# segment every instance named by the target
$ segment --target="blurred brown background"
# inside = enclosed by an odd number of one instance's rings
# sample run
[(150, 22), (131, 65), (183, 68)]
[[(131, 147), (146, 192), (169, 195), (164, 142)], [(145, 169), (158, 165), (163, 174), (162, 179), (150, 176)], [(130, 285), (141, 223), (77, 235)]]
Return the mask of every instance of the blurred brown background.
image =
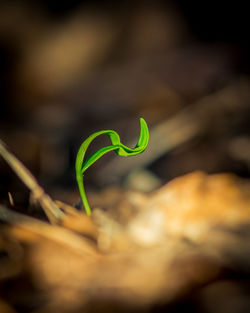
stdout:
[[(119, 132), (125, 144), (135, 144), (139, 134), (139, 117), (144, 117), (150, 126), (151, 134), (150, 145), (144, 156), (130, 160), (115, 160), (114, 156), (108, 155), (88, 172), (88, 184), (94, 188), (110, 184), (125, 183), (127, 187), (150, 191), (174, 177), (199, 169), (212, 173), (227, 171), (249, 178), (250, 151), (249, 122), (249, 21), (245, 4), (242, 0), (236, 4), (206, 1), (201, 3), (193, 1), (68, 1), (0, 1), (0, 130), (1, 138), (36, 176), (41, 184), (49, 190), (62, 189), (75, 190), (74, 161), (77, 150), (82, 141), (91, 133), (103, 129), (113, 129)], [(24, 194), (5, 164), (1, 160), (1, 198), (5, 198), (8, 191), (15, 191), (17, 200), (22, 203)], [(104, 138), (94, 145), (91, 151), (107, 143)]]
[[(244, 313), (249, 311), (250, 270), (250, 218), (250, 183), (250, 66), (249, 15), (246, 2), (194, 1), (88, 1), (72, 0), (0, 1), (0, 138), (31, 171), (48, 194), (63, 202), (57, 204), (64, 213), (57, 221), (60, 227), (48, 223), (41, 207), (30, 200), (28, 190), (1, 157), (0, 166), (0, 311), (5, 313), (28, 312), (34, 313), (127, 312), (166, 312)], [(133, 147), (139, 139), (139, 117), (144, 117), (150, 127), (150, 142), (146, 151), (138, 157), (121, 158), (112, 153), (105, 156), (87, 171), (85, 182), (87, 194), (94, 212), (90, 218), (73, 207), (79, 199), (74, 166), (76, 154), (82, 141), (93, 132), (106, 129), (117, 130), (124, 144)], [(109, 143), (108, 138), (97, 139), (89, 149), (88, 154)], [(231, 174), (207, 175), (226, 172)]]

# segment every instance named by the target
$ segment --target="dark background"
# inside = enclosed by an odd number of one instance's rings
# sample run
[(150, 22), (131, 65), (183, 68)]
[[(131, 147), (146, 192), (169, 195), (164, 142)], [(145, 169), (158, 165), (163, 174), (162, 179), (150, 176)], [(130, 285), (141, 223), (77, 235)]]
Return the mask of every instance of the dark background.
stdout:
[[(74, 161), (77, 150), (82, 141), (90, 134), (101, 129), (113, 129), (118, 131), (125, 144), (136, 143), (139, 131), (138, 117), (143, 116), (153, 131), (157, 126), (187, 109), (194, 120), (205, 118), (205, 127), (189, 138), (173, 145), (157, 155), (151, 148), (152, 158), (142, 166), (150, 185), (144, 191), (149, 191), (177, 176), (196, 170), (203, 170), (210, 173), (229, 171), (244, 177), (249, 177), (250, 154), (249, 149), (249, 103), (245, 99), (248, 95), (249, 55), (249, 21), (246, 2), (240, 1), (236, 3), (208, 1), (63, 1), (0, 1), (0, 133), (2, 139), (35, 175), (44, 187), (53, 192), (58, 189), (77, 190), (74, 175)], [(214, 104), (221, 90), (234, 90), (234, 86), (243, 81), (244, 87), (243, 99), (239, 99), (229, 111), (223, 107), (212, 114), (207, 121), (205, 115), (193, 113), (207, 96), (212, 96)], [(141, 189), (140, 184), (126, 179), (128, 172), (116, 176), (112, 171), (103, 178), (101, 170), (114, 159), (114, 155), (107, 155), (88, 174), (88, 184), (94, 188), (117, 184), (126, 183), (128, 187)], [(5, 199), (8, 190), (14, 192), (21, 203), (23, 192), (5, 163), (1, 160), (1, 198)], [(91, 151), (109, 142), (100, 139)], [(165, 133), (162, 137), (171, 139), (171, 133)], [(132, 172), (137, 169), (136, 165), (131, 167)], [(150, 186), (151, 178), (155, 183)]]

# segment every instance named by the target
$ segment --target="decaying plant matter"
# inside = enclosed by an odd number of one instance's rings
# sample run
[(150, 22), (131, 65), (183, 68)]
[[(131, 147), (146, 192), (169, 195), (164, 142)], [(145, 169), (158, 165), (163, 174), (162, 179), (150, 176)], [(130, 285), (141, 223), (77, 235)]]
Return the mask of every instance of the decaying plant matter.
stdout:
[[(241, 296), (233, 291), (238, 289), (237, 281), (228, 281), (232, 274), (245, 275), (245, 281), (250, 275), (249, 267), (250, 219), (250, 182), (229, 174), (207, 175), (201, 172), (196, 172), (176, 179), (149, 195), (138, 192), (115, 189), (108, 189), (97, 195), (106, 211), (95, 209), (90, 217), (63, 202), (50, 200), (61, 211), (61, 216), (54, 225), (17, 213), (3, 205), (0, 206), (0, 220), (5, 223), (0, 228), (0, 247), (3, 257), (0, 258), (0, 304), (1, 312), (15, 312), (21, 308), (29, 312), (61, 312), (65, 313), (96, 312), (125, 312), (129, 311), (148, 312), (156, 305), (171, 308), (176, 301), (181, 302), (190, 297), (199, 303), (205, 297), (211, 303), (226, 290), (233, 292), (232, 298)], [(33, 178), (20, 162), (18, 167), (12, 165), (18, 160), (1, 145), (1, 153), (26, 185), (33, 184)], [(30, 310), (30, 298), (34, 299), (34, 308)], [(97, 200), (92, 198), (93, 207), (97, 206)], [(103, 193), (112, 193), (112, 197), (105, 197)], [(12, 288), (3, 288), (11, 282)], [(20, 283), (25, 284), (25, 288), (20, 288)], [(224, 287), (220, 289), (222, 281)]]

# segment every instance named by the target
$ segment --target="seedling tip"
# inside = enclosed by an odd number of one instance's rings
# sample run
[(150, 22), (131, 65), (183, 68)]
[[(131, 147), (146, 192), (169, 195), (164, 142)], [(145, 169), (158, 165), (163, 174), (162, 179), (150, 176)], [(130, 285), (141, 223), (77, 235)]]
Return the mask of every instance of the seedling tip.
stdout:
[[(78, 151), (76, 158), (75, 168), (76, 172), (76, 178), (78, 185), (81, 198), (87, 215), (91, 215), (91, 209), (88, 202), (83, 182), (83, 175), (86, 170), (94, 163), (105, 154), (111, 151), (115, 151), (119, 156), (130, 156), (139, 154), (143, 152), (146, 148), (148, 144), (149, 138), (149, 132), (148, 127), (146, 121), (142, 118), (140, 118), (140, 127), (141, 127), (139, 140), (135, 148), (130, 148), (124, 145), (120, 142), (120, 138), (117, 132), (110, 130), (105, 130), (96, 132), (88, 137), (81, 145)], [(112, 145), (107, 146), (100, 149), (84, 160), (85, 154), (87, 149), (93, 140), (97, 137), (104, 134), (109, 136), (111, 141)]]

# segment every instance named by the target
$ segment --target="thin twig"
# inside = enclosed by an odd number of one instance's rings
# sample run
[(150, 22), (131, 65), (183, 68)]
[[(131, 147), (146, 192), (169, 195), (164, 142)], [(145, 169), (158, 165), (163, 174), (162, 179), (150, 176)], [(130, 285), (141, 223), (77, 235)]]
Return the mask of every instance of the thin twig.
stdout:
[(19, 177), (22, 181), (30, 190), (32, 194), (33, 199), (39, 202), (41, 206), (45, 212), (49, 220), (53, 224), (58, 224), (63, 217), (63, 213), (58, 207), (52, 199), (46, 194), (41, 186), (40, 186), (35, 178), (27, 168), (6, 148), (4, 143), (0, 139), (0, 154)]

